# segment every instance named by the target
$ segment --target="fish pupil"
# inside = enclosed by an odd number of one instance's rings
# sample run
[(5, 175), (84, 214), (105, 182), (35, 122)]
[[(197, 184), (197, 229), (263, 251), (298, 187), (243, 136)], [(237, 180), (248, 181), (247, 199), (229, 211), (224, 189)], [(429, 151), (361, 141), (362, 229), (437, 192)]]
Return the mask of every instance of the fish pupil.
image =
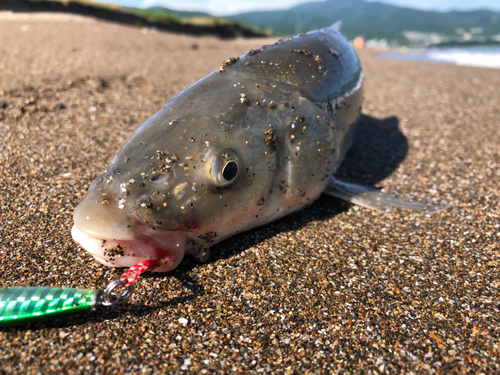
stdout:
[(224, 179), (228, 182), (234, 180), (238, 172), (238, 166), (236, 162), (234, 161), (229, 161), (225, 166), (222, 173)]

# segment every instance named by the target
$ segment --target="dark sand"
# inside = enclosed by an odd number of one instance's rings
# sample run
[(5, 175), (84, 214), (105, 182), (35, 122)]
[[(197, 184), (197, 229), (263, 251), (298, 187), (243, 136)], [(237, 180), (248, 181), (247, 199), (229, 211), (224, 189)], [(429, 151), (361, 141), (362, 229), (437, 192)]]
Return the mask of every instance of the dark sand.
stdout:
[[(131, 300), (114, 308), (22, 328), (0, 329), (0, 373), (142, 373), (188, 370), (192, 372), (360, 372), (499, 372), (500, 158), (500, 70), (379, 59), (374, 52), (360, 51), (365, 77), (364, 130), (341, 171), (346, 179), (374, 184), (397, 194), (448, 201), (453, 207), (433, 216), (404, 212), (378, 213), (325, 196), (312, 206), (275, 223), (232, 238), (215, 247), (208, 264), (198, 265), (188, 259), (171, 274), (150, 274), (140, 278)], [(72, 213), (88, 186), (137, 127), (179, 91), (219, 66), (223, 60), (268, 42), (264, 40), (220, 41), (213, 37), (199, 38), (137, 29), (78, 17), (41, 15), (23, 19), (0, 16), (0, 281), (3, 286), (60, 286), (102, 289), (122, 271), (103, 267), (71, 240)]]

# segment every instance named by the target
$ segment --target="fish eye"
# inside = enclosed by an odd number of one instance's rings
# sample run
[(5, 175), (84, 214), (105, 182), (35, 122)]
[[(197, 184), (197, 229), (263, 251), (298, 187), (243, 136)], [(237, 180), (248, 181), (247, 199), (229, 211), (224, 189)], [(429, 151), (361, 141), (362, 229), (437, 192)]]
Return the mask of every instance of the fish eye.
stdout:
[(230, 182), (234, 180), (236, 177), (238, 173), (238, 164), (234, 161), (230, 161), (224, 166), (222, 174), (223, 178), (226, 182)]
[(229, 185), (234, 182), (237, 178), (241, 169), (241, 162), (239, 157), (235, 151), (231, 149), (225, 149), (218, 153), (212, 165), (212, 177), (216, 184), (220, 186), (225, 186)]

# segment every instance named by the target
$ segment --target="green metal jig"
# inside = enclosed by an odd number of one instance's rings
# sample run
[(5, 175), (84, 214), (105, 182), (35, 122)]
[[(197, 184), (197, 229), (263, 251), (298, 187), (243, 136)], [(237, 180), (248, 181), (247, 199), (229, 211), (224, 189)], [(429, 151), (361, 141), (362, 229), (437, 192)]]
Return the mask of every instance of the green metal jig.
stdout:
[[(80, 289), (60, 287), (10, 287), (0, 288), (0, 327), (24, 324), (61, 316), (66, 315), (76, 314), (89, 311), (98, 306), (110, 306), (115, 304), (130, 297), (133, 291), (133, 284), (127, 285), (127, 281), (118, 279), (112, 282), (108, 285), (104, 291), (100, 291), (91, 289)], [(117, 286), (121, 286), (126, 290), (121, 294), (117, 294), (114, 290)]]

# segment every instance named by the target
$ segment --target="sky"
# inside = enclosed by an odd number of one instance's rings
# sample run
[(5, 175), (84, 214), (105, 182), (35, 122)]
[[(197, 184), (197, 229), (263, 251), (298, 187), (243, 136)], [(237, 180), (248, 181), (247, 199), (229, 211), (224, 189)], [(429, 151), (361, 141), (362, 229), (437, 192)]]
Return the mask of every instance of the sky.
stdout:
[[(144, 8), (157, 5), (164, 6), (168, 8), (180, 10), (191, 10), (204, 11), (216, 15), (228, 15), (257, 10), (267, 10), (286, 9), (291, 7), (300, 3), (304, 3), (319, 0), (249, 0), (242, 1), (234, 0), (98, 0), (103, 2), (114, 3), (126, 6), (140, 7)], [(382, 2), (388, 3), (396, 5), (420, 9), (441, 11), (456, 10), (487, 9), (500, 11), (500, 0), (398, 0), (383, 0)]]

